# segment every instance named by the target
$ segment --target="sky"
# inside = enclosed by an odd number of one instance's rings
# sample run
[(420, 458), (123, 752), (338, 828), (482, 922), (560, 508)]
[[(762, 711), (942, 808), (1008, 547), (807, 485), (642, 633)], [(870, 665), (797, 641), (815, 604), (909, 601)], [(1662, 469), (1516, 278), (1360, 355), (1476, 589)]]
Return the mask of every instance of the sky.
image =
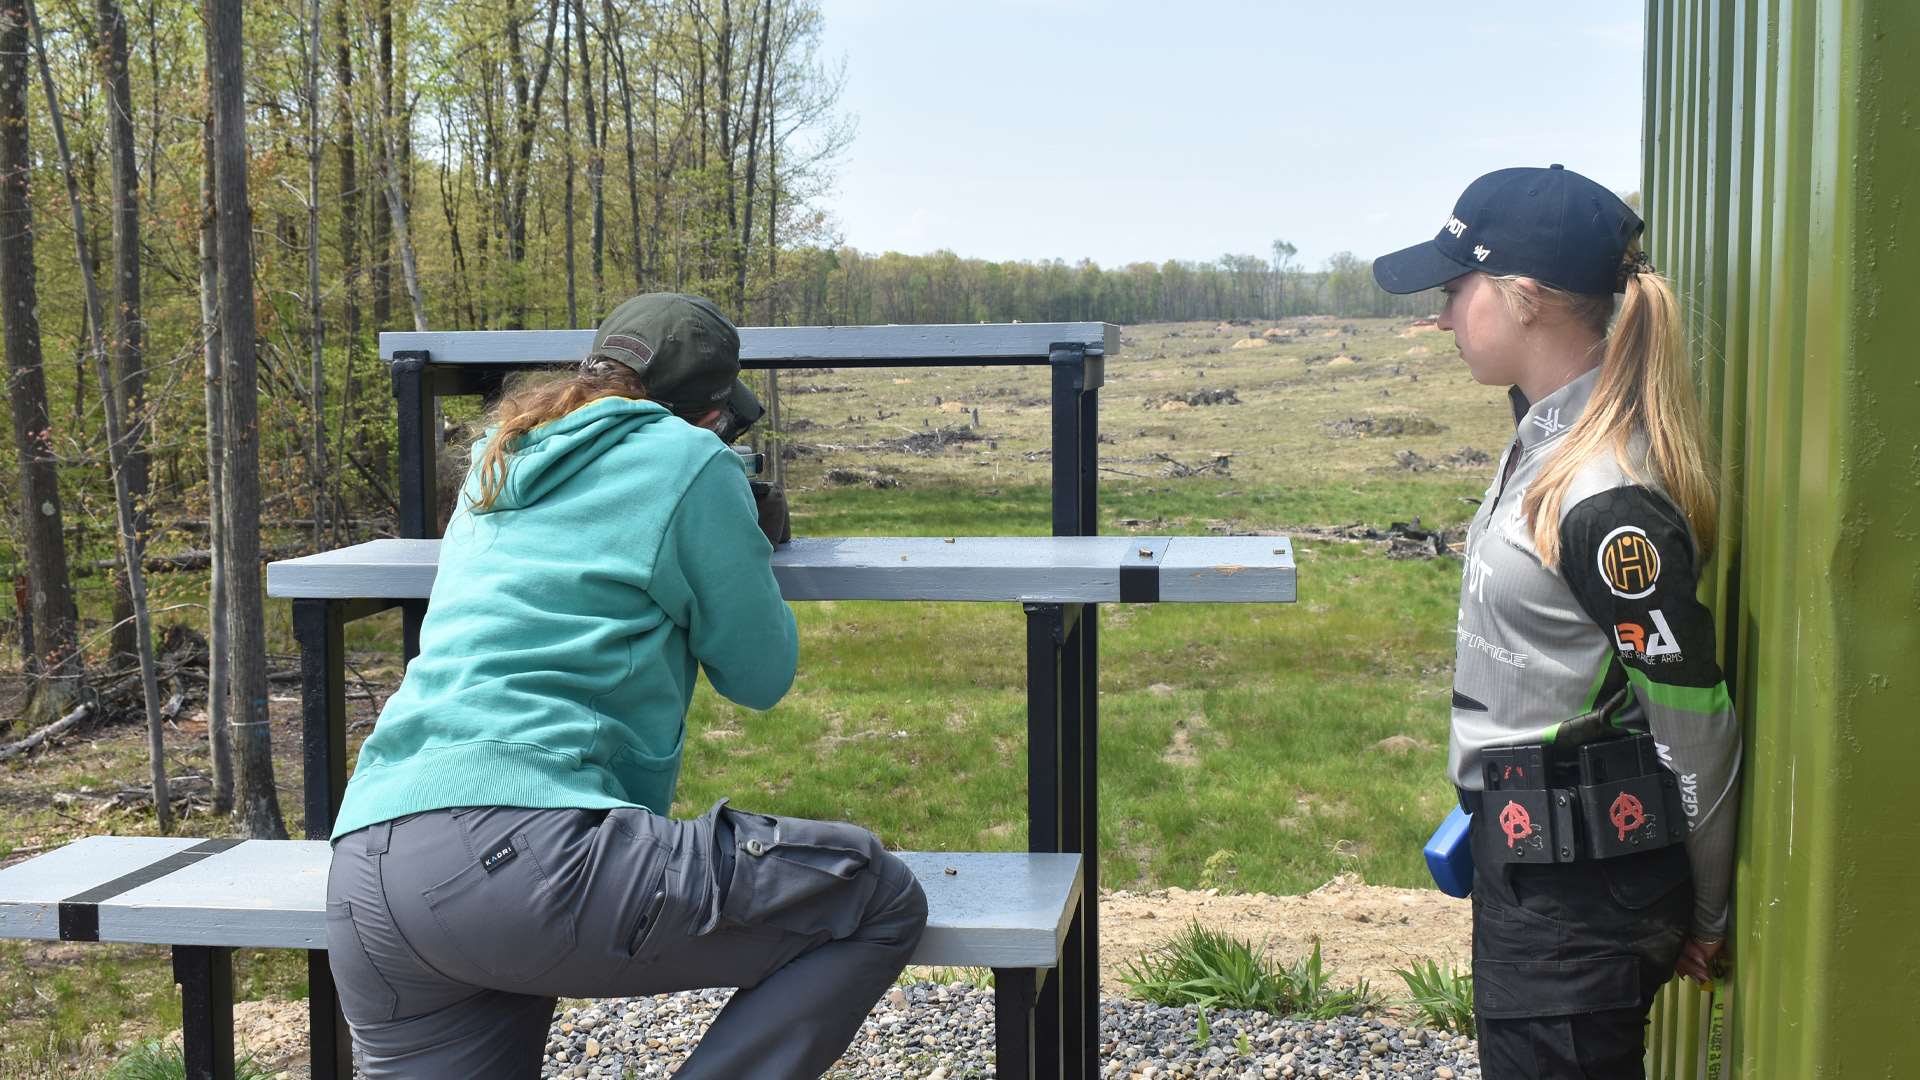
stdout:
[(1104, 266), (1174, 258), (1212, 261), (1227, 253), (1269, 255), (1274, 239), (1291, 241), (1310, 269), (1343, 249), (1367, 258), (1432, 237), (1472, 178), (1500, 167), (1562, 163), (1621, 193), (1639, 189), (1644, 0), (1459, 0), (1238, 3), (1214, 0), (824, 0), (823, 56), (846, 62), (842, 107), (859, 125), (826, 203), (845, 243), (869, 252), (946, 250), (992, 260), (1092, 259)]

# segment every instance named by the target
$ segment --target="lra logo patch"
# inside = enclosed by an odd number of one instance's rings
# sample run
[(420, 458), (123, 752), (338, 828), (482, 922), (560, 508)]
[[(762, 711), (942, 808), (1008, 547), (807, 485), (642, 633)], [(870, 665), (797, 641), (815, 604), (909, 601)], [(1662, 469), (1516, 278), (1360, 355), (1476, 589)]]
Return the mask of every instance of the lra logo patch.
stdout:
[(1626, 599), (1641, 598), (1653, 593), (1661, 568), (1660, 553), (1643, 530), (1634, 526), (1622, 526), (1609, 533), (1601, 545), (1597, 558), (1598, 568), (1613, 594)]

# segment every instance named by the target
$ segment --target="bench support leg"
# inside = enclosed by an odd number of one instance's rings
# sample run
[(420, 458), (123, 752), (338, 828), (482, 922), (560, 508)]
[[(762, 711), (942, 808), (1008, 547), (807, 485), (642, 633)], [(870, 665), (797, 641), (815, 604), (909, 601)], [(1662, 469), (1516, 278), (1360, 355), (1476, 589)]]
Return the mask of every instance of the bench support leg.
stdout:
[(174, 946), (173, 951), (174, 977), (182, 995), (182, 1028), (186, 1080), (234, 1080), (233, 1004), (234, 998), (230, 947)]
[(309, 973), (310, 1070), (311, 1080), (350, 1080), (352, 1073), (351, 1039), (350, 1030), (339, 1007), (337, 993), (325, 951), (314, 950), (307, 953)]
[(996, 1077), (1000, 1080), (1031, 1080), (1042, 1075), (1036, 1055), (1035, 1035), (1036, 1006), (1039, 996), (1039, 971), (1026, 968), (994, 968), (996, 1035)]

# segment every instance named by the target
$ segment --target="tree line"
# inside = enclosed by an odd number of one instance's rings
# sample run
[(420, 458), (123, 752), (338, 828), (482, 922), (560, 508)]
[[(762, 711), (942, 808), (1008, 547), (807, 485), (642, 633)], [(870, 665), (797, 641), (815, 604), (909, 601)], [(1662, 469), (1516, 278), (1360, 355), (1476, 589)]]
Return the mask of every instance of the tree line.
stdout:
[(1108, 270), (1091, 261), (992, 261), (964, 258), (945, 250), (923, 255), (867, 254), (851, 248), (808, 248), (785, 255), (790, 277), (782, 283), (783, 311), (808, 324), (1100, 321), (1130, 323), (1247, 318), (1271, 320), (1300, 315), (1377, 316), (1425, 316), (1439, 310), (1437, 291), (1401, 296), (1385, 293), (1373, 281), (1369, 262), (1347, 252), (1336, 253), (1317, 271), (1296, 266), (1294, 245), (1276, 240), (1271, 258), (1230, 254), (1212, 262), (1174, 260), (1134, 263)]
[[(0, 0), (0, 294), (13, 438), (0, 452), (3, 550), (16, 601), (5, 631), (34, 687), (23, 724), (38, 732), (85, 715), (103, 682), (137, 672), (152, 744), (157, 812), (169, 807), (150, 624), (175, 609), (204, 607), (209, 634), (208, 721), (214, 807), (256, 837), (285, 834), (273, 783), (261, 563), (268, 556), (366, 539), (394, 517), (393, 409), (372, 346), (379, 330), (586, 327), (632, 292), (668, 289), (708, 294), (744, 324), (1178, 319), (1429, 313), (1431, 298), (1387, 298), (1352, 254), (1307, 271), (1283, 241), (1270, 255), (1120, 267), (863, 253), (842, 244), (822, 203), (855, 127), (839, 108), (843, 70), (826, 57), (818, 0), (300, 0), (270, 6), (230, 0)], [(153, 548), (210, 574), (144, 577)]]

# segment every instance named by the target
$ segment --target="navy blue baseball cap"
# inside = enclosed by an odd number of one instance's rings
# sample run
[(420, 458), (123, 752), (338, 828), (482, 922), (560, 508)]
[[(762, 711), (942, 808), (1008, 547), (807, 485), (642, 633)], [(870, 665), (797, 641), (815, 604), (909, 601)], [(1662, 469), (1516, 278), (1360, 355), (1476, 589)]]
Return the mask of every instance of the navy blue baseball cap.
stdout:
[(1555, 288), (1582, 294), (1612, 294), (1622, 290), (1626, 252), (1645, 226), (1637, 214), (1607, 188), (1557, 163), (1545, 168), (1509, 168), (1486, 174), (1469, 185), (1434, 239), (1377, 258), (1372, 265), (1376, 282), (1388, 293), (1407, 294), (1433, 288), (1472, 271), (1529, 277)]

